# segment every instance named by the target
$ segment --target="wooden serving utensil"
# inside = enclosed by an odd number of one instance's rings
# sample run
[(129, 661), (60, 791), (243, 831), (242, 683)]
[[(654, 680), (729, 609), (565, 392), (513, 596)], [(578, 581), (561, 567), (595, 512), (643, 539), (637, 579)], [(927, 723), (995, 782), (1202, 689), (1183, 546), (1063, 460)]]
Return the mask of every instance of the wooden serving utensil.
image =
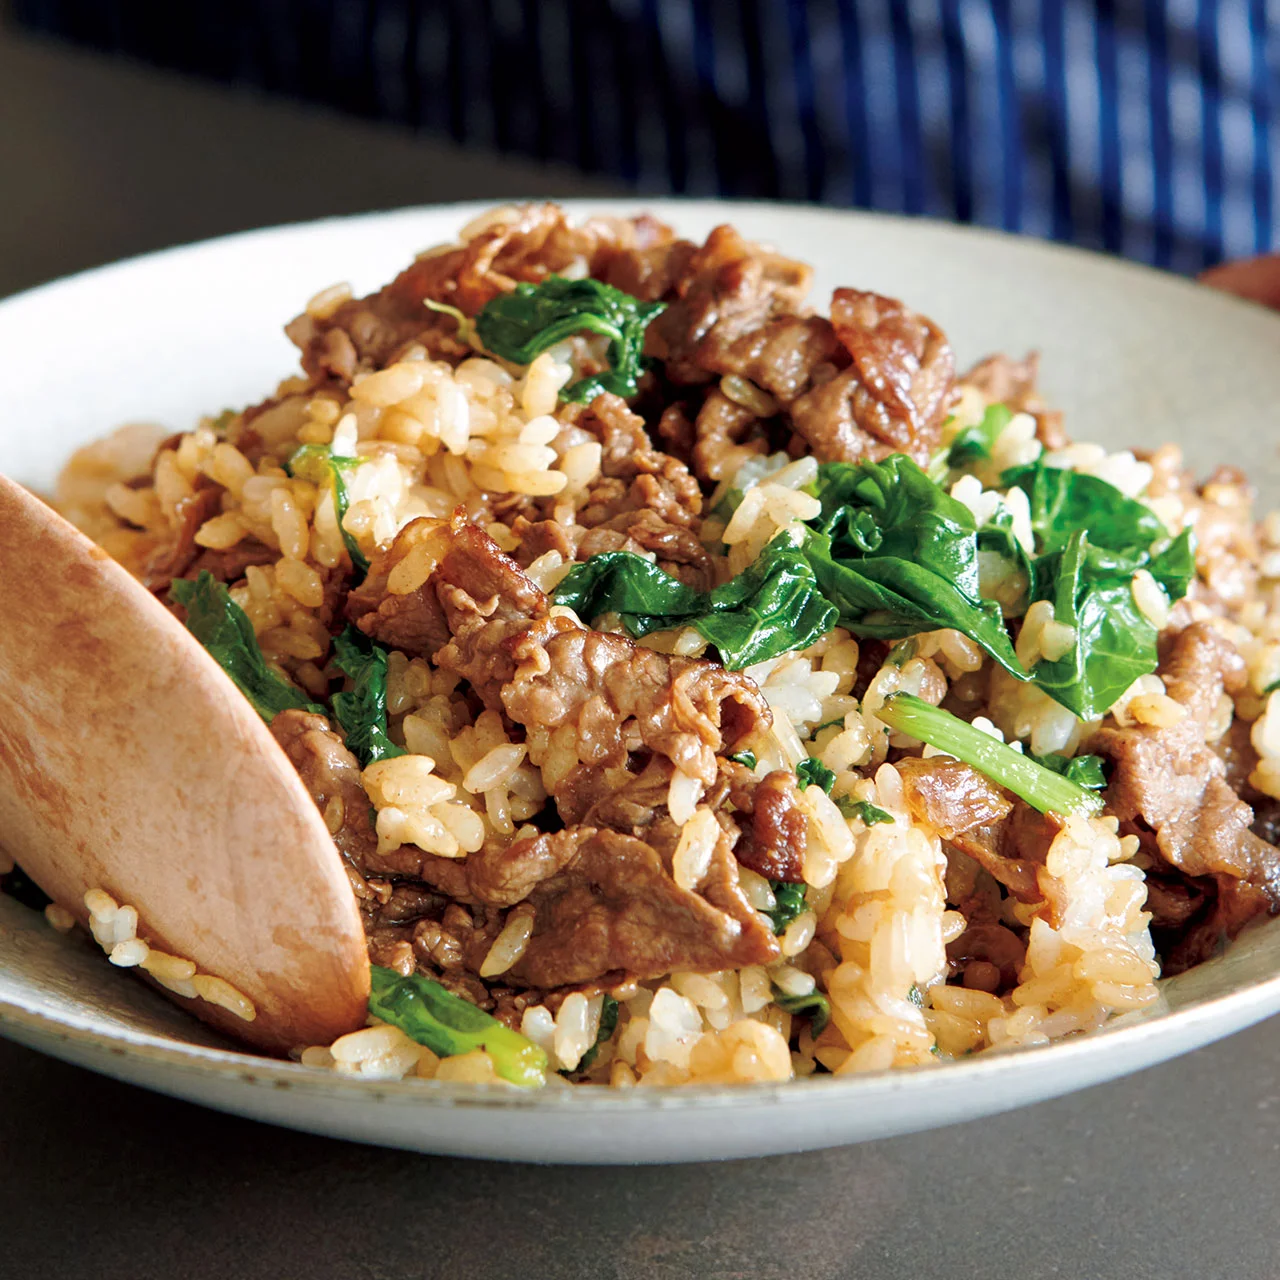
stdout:
[(329, 1041), (364, 1024), (370, 981), (365, 939), (355, 900), (330, 834), (291, 764), (251, 705), (187, 630), (133, 577), (63, 518), (19, 486), (0, 475), (0, 841), (43, 891), (87, 926), (86, 891), (98, 888), (138, 910), (138, 935), (154, 948), (195, 962), (199, 972), (223, 979), (254, 1002), (256, 1017), (248, 1022), (203, 999), (176, 998), (183, 1007), (221, 1030), (273, 1053)]

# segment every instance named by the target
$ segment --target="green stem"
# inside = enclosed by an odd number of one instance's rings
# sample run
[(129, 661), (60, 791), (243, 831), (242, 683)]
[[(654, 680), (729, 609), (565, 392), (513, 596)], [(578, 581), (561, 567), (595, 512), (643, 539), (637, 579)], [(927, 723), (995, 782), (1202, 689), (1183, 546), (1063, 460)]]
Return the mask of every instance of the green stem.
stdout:
[(918, 739), (962, 761), (1021, 798), (1042, 813), (1095, 815), (1103, 809), (1102, 799), (1069, 779), (1039, 764), (957, 717), (910, 694), (898, 693), (890, 696), (874, 715), (891, 729)]

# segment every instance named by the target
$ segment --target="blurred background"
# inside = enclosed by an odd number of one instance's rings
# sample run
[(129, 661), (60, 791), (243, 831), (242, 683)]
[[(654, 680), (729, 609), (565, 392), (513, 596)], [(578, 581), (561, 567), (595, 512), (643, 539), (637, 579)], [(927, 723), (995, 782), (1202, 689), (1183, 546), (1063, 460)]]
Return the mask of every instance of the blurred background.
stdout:
[[(25, 101), (4, 75), (8, 125), (77, 131), (96, 164), (116, 167), (116, 196), (127, 209), (139, 178), (130, 165), (160, 166), (194, 203), (235, 172), (225, 153), (247, 145), (257, 166), (278, 166), (279, 198), (243, 212), (240, 225), (390, 204), (494, 194), (617, 191), (804, 200), (952, 219), (1064, 240), (1184, 271), (1270, 250), (1276, 242), (1275, 174), (1280, 157), (1280, 4), (1275, 0), (553, 0), (238, 0), (179, 4), (150, 0), (8, 0), (5, 45), (53, 102)], [(309, 150), (302, 116), (281, 116), (277, 137), (238, 137), (236, 107), (257, 94), (380, 125), (375, 134), (350, 133), (352, 149)], [(49, 57), (74, 49), (91, 58), (80, 74), (49, 82)], [(170, 100), (163, 89), (178, 77), (223, 87), (213, 97)], [(85, 89), (108, 67), (116, 67), (115, 91)], [(184, 204), (182, 233), (210, 231)], [(38, 139), (42, 154), (70, 145), (62, 137)], [(372, 163), (356, 140), (378, 138)], [(50, 127), (41, 107), (63, 113)]]

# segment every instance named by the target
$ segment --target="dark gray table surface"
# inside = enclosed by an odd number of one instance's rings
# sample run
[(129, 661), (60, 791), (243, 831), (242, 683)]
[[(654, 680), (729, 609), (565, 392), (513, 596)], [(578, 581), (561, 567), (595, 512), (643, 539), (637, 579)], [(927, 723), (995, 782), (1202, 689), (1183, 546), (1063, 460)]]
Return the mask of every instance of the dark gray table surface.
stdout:
[[(377, 1150), (276, 1130), (142, 1092), (0, 1042), (0, 1277), (389, 1280), (412, 1276), (649, 1278), (1024, 1277), (1280, 1277), (1280, 1019), (1130, 1079), (983, 1122), (836, 1151), (731, 1164), (645, 1169), (579, 1169), (487, 1164)], [(604, 191), (569, 173), (469, 154), (403, 134), (0, 36), (0, 294), (121, 255), (265, 223), (434, 200)]]

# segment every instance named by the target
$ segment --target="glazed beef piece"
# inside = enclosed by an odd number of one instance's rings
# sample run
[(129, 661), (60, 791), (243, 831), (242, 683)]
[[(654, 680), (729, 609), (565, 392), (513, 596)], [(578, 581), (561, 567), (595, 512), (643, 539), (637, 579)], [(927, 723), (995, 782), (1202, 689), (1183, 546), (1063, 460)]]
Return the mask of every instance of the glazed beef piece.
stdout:
[(513, 535), (521, 541), (514, 557), (525, 568), (548, 551), (557, 551), (565, 561), (585, 561), (596, 555), (619, 551), (638, 553), (653, 552), (658, 567), (697, 590), (710, 590), (715, 584), (714, 565), (706, 549), (692, 530), (681, 524), (671, 524), (649, 508), (622, 512), (603, 523), (588, 529), (578, 525), (563, 525), (554, 520), (531, 521), (519, 516), (511, 525)]
[(1047, 901), (1053, 916), (1056, 884), (1043, 867), (1048, 849), (1060, 828), (1053, 816), (1041, 814), (1020, 800), (1011, 797), (983, 775), (964, 763), (945, 757), (921, 758), (907, 757), (895, 763), (903, 781), (904, 795), (912, 818), (931, 827), (946, 842), (973, 859), (1016, 898), (1027, 903)]
[(520, 283), (537, 283), (552, 274), (585, 266), (588, 274), (600, 276), (618, 253), (661, 245), (671, 240), (671, 231), (653, 218), (590, 220), (575, 228), (557, 205), (525, 205), (493, 220), (464, 244), (425, 254), (376, 294), (345, 302), (324, 320), (303, 314), (285, 330), (301, 351), (304, 371), (317, 383), (346, 385), (361, 371), (384, 367), (412, 342), (420, 342), (436, 356), (459, 358), (470, 350), (456, 340), (456, 321), (424, 306), (427, 299), (474, 314), (490, 300)]
[(707, 480), (722, 479), (752, 454), (768, 447), (756, 421), (779, 412), (819, 461), (874, 459), (902, 451), (924, 464), (937, 446), (954, 385), (954, 358), (943, 334), (932, 322), (893, 299), (849, 289), (836, 290), (829, 319), (801, 310), (812, 277), (809, 267), (747, 242), (729, 226), (718, 227), (688, 259), (684, 272), (667, 287), (668, 309), (649, 326), (645, 351), (662, 363), (665, 377), (678, 386), (706, 384), (728, 375), (746, 380), (772, 404), (738, 403), (712, 391), (698, 416), (693, 457), (700, 476)]
[[(777, 959), (774, 935), (741, 894), (735, 844), (761, 865), (792, 873), (803, 852), (803, 826), (794, 802), (794, 778), (757, 781), (744, 770), (732, 786), (722, 778), (723, 757), (771, 722), (767, 704), (750, 679), (706, 662), (670, 657), (639, 647), (625, 637), (584, 629), (563, 616), (553, 617), (543, 594), (482, 530), (460, 517), (451, 523), (419, 519), (405, 528), (349, 602), (349, 613), (373, 635), (390, 618), (420, 617), (425, 656), (464, 679), (477, 699), (506, 716), (516, 734), (534, 736), (568, 728), (577, 762), (561, 772), (551, 791), (563, 830), (487, 847), (462, 859), (443, 859), (409, 846), (380, 855), (361, 849), (362, 866), (424, 882), (454, 902), (492, 913), (531, 908), (536, 920), (528, 951), (509, 976), (516, 984), (549, 987), (584, 982), (616, 970), (655, 977), (674, 968), (717, 969)], [(703, 802), (722, 813), (710, 871), (696, 892), (675, 885), (670, 864), (680, 833), (665, 808), (674, 769), (698, 776), (708, 788)], [(391, 610), (388, 585), (399, 563), (411, 553), (434, 558), (428, 581)], [(473, 971), (484, 960), (478, 943), (463, 956)], [(740, 814), (724, 811), (731, 789)], [(486, 938), (502, 922), (485, 917)]]
[(807, 815), (798, 802), (799, 787), (794, 770), (776, 770), (759, 780), (742, 766), (728, 762), (733, 777), (729, 784), (729, 797), (735, 809), (734, 819), (742, 833), (734, 847), (734, 855), (740, 864), (771, 880), (795, 883), (803, 883), (803, 864), (807, 838)]
[(1106, 756), (1112, 763), (1107, 807), (1125, 826), (1138, 832), (1165, 861), (1198, 885), (1206, 904), (1185, 923), (1183, 936), (1166, 940), (1165, 972), (1176, 972), (1199, 961), (1261, 912), (1280, 912), (1280, 853), (1251, 830), (1255, 814), (1228, 784), (1224, 759), (1205, 743), (1205, 728), (1223, 692), (1234, 693), (1244, 685), (1244, 662), (1231, 644), (1207, 623), (1194, 623), (1179, 634), (1159, 670), (1169, 695), (1188, 710), (1185, 718), (1171, 727), (1105, 728), (1096, 733), (1086, 749)]
[(835, 377), (807, 392), (790, 406), (792, 424), (820, 461), (875, 459), (900, 451), (924, 466), (941, 441), (941, 426), (951, 402), (955, 374), (954, 357), (944, 335), (933, 323), (896, 300), (850, 289), (836, 289), (830, 312), (834, 330), (852, 362)]
[(1005, 404), (1016, 412), (1028, 412), (1035, 418), (1038, 439), (1047, 450), (1062, 449), (1071, 442), (1064, 430), (1061, 411), (1049, 409), (1044, 403), (1038, 390), (1039, 352), (1031, 352), (1021, 362), (1001, 354), (990, 356), (977, 364), (961, 377), (960, 382), (976, 387), (990, 402)]
[(602, 447), (601, 473), (575, 517), (578, 523), (587, 529), (610, 524), (636, 511), (649, 510), (665, 524), (694, 528), (702, 510), (702, 491), (685, 463), (653, 447), (642, 418), (630, 410), (622, 399), (610, 393), (602, 393), (585, 409), (561, 412), (566, 421), (597, 437)]
[(370, 804), (360, 780), (361, 770), (355, 758), (324, 716), (290, 708), (276, 715), (270, 725), (271, 732), (299, 774), (304, 786), (318, 807), (341, 854), (360, 872), (367, 872), (376, 853), (377, 839), (370, 816)]
[(671, 876), (670, 852), (622, 832), (582, 824), (477, 852), (454, 866), (466, 872), (465, 887), (442, 865), (450, 860), (430, 859), (423, 872), (432, 883), (441, 872), (441, 888), (461, 902), (506, 907), (526, 903), (534, 914), (534, 933), (522, 957), (502, 981), (548, 989), (586, 982), (619, 970), (640, 978), (659, 978), (674, 969), (711, 970), (772, 962), (780, 955), (776, 939), (741, 894), (728, 834), (720, 833), (708, 873), (697, 892), (680, 888)]

